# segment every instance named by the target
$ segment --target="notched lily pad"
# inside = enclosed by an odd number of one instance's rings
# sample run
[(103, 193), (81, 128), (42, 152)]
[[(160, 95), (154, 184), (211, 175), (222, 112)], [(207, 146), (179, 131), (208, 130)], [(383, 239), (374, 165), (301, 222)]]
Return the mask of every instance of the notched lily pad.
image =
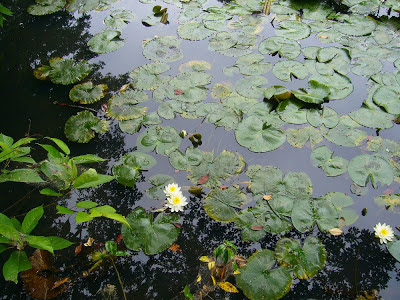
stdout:
[(67, 121), (65, 125), (64, 131), (67, 138), (71, 141), (81, 143), (86, 143), (90, 141), (95, 135), (95, 133), (102, 133), (108, 131), (109, 127), (109, 121), (101, 120), (90, 112), (86, 110), (77, 113), (77, 115), (70, 117)]
[(179, 146), (182, 140), (175, 128), (169, 126), (165, 127), (158, 126), (154, 126), (149, 128), (145, 131), (137, 138), (136, 145), (139, 151), (148, 152), (155, 150), (158, 154), (167, 155), (176, 150)]
[(103, 31), (97, 34), (90, 39), (87, 44), (92, 52), (99, 53), (107, 53), (115, 51), (119, 49), (124, 46), (125, 42), (121, 37), (120, 39), (121, 32), (117, 30), (108, 29), (104, 29)]
[(310, 142), (311, 148), (315, 148), (313, 147), (324, 140), (319, 130), (316, 129), (310, 126), (302, 128), (297, 129), (291, 128), (286, 129), (286, 134), (288, 143), (292, 145), (293, 147), (302, 148), (304, 147), (308, 140), (310, 140)]
[(300, 44), (296, 41), (282, 37), (269, 37), (261, 42), (259, 45), (259, 52), (262, 54), (272, 54), (279, 53), (280, 56), (285, 57), (289, 59), (294, 59), (299, 56), (301, 52), (301, 48)]
[(143, 44), (143, 55), (147, 58), (156, 62), (173, 62), (179, 60), (183, 58), (183, 54), (179, 48), (179, 41), (176, 37), (172, 36), (158, 36), (146, 41)]
[(283, 81), (290, 81), (294, 78), (299, 79), (305, 79), (308, 75), (308, 71), (306, 67), (301, 63), (297, 61), (294, 61), (290, 60), (288, 61), (280, 61), (276, 63), (275, 64), (273, 68), (273, 72), (275, 76), (279, 79)]
[(315, 149), (314, 149), (312, 153), (310, 158), (313, 165), (320, 168), (324, 171), (327, 176), (337, 176), (343, 174), (347, 171), (348, 161), (342, 157), (334, 156), (332, 151), (325, 146), (321, 146)]
[(107, 88), (108, 88), (106, 84), (101, 84), (94, 86), (92, 82), (86, 82), (86, 83), (75, 85), (71, 90), (69, 94), (70, 99), (75, 102), (79, 102), (81, 104), (89, 104), (94, 103), (98, 101), (105, 96)]
[(108, 16), (104, 19), (104, 23), (109, 27), (116, 29), (120, 29), (126, 27), (126, 25), (134, 20), (134, 16), (131, 11), (121, 8), (120, 9), (116, 9)]
[(65, 1), (63, 0), (35, 0), (36, 4), (32, 5), (30, 5), (27, 9), (28, 13), (32, 15), (38, 15), (36, 16), (51, 14), (61, 10), (65, 5)]
[(278, 36), (295, 40), (303, 39), (308, 37), (310, 35), (311, 31), (310, 27), (306, 24), (298, 21), (286, 20), (281, 22), (280, 21), (279, 26), (283, 29), (275, 30), (275, 34)]
[(138, 104), (149, 100), (149, 96), (143, 91), (127, 89), (117, 94), (110, 99), (108, 103), (108, 114), (113, 117), (119, 120), (125, 120), (136, 119), (141, 117), (145, 115), (147, 108), (136, 104)]
[(134, 80), (131, 84), (134, 88), (144, 90), (153, 90), (166, 84), (170, 79), (170, 75), (163, 75), (161, 74), (169, 70), (170, 70), (170, 66), (164, 63), (150, 63), (139, 67), (133, 70), (128, 76)]
[(178, 35), (183, 39), (189, 39), (187, 40), (197, 41), (205, 39), (215, 33), (216, 32), (205, 27), (203, 23), (197, 22), (192, 21), (178, 26), (177, 31)]

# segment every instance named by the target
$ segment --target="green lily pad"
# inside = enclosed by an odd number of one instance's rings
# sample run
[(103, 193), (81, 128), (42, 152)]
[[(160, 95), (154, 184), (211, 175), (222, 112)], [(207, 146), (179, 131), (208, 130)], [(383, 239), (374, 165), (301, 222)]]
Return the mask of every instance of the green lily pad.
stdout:
[(158, 106), (158, 112), (159, 116), (165, 119), (171, 120), (175, 118), (175, 114), (178, 113), (183, 113), (182, 107), (182, 103), (180, 101), (174, 100), (170, 100), (172, 101), (168, 101), (164, 102)]
[(251, 75), (255, 76), (258, 75), (262, 75), (268, 72), (271, 68), (271, 64), (267, 62), (261, 62), (264, 60), (264, 56), (260, 54), (255, 53), (251, 53), (251, 54), (244, 55), (240, 57), (236, 60), (235, 66), (239, 69), (240, 73), (244, 75)]
[(95, 135), (95, 133), (102, 133), (108, 131), (109, 125), (109, 121), (101, 120), (90, 112), (85, 110), (77, 113), (77, 115), (70, 117), (65, 124), (64, 132), (67, 138), (71, 141), (81, 143), (86, 143), (90, 141)]
[(183, 102), (189, 103), (193, 103), (200, 102), (206, 99), (208, 95), (204, 86), (212, 82), (211, 81), (212, 75), (204, 72), (190, 71), (186, 71), (175, 76), (170, 82), (170, 85), (179, 92), (175, 92), (174, 99)]
[(310, 142), (311, 148), (315, 148), (313, 147), (324, 140), (319, 130), (316, 129), (310, 126), (302, 128), (297, 129), (291, 128), (286, 129), (286, 134), (288, 143), (292, 145), (293, 147), (302, 148), (304, 147), (308, 140), (310, 140)]
[(132, 86), (137, 89), (146, 90), (154, 90), (159, 87), (165, 85), (170, 79), (170, 75), (163, 75), (161, 74), (169, 70), (170, 70), (170, 66), (164, 63), (150, 63), (139, 67), (133, 70), (128, 76), (133, 79)]
[(117, 94), (110, 99), (108, 103), (108, 109), (107, 111), (109, 115), (119, 120), (128, 120), (132, 119), (139, 118), (145, 115), (147, 108), (136, 104), (138, 104), (149, 100), (149, 96), (143, 91), (127, 89)]
[(273, 300), (281, 298), (289, 292), (292, 284), (291, 270), (287, 267), (272, 268), (276, 262), (274, 252), (270, 250), (262, 250), (254, 253), (248, 260), (246, 266), (240, 269), (240, 274), (236, 275), (236, 281), (238, 286), (249, 299), (257, 300), (266, 299)]
[(197, 41), (205, 39), (215, 33), (216, 32), (205, 27), (203, 23), (197, 22), (192, 21), (178, 26), (177, 31), (178, 34), (180, 38), (195, 41)]
[(372, 96), (374, 103), (384, 108), (388, 113), (393, 114), (400, 114), (400, 86), (383, 86), (378, 88)]
[(259, 52), (262, 54), (270, 54), (279, 53), (280, 57), (285, 57), (289, 59), (294, 59), (299, 56), (301, 52), (301, 48), (300, 44), (296, 41), (282, 37), (269, 37), (261, 42), (259, 45)]
[(217, 51), (226, 50), (236, 45), (237, 43), (232, 37), (231, 33), (227, 31), (222, 31), (217, 33), (214, 37), (209, 40), (209, 44), (208, 49), (212, 51)]
[(345, 75), (350, 71), (350, 59), (348, 51), (337, 47), (326, 47), (324, 48), (320, 48), (317, 52), (317, 58), (318, 62), (316, 63), (315, 67), (318, 73), (322, 75), (333, 75), (335, 72), (340, 74)]
[(327, 128), (334, 128), (339, 122), (339, 117), (335, 110), (332, 110), (334, 109), (328, 107), (324, 107), (322, 110), (322, 114), (318, 109), (311, 109), (307, 110), (307, 121), (314, 127), (319, 127), (323, 125)]
[(315, 149), (314, 149), (310, 157), (311, 161), (314, 166), (319, 167), (324, 171), (327, 176), (337, 176), (343, 174), (347, 172), (348, 162), (346, 159), (337, 156), (333, 156), (333, 151), (329, 150), (329, 148), (325, 146), (321, 146)]
[(28, 13), (32, 15), (45, 15), (54, 13), (61, 10), (65, 5), (65, 1), (63, 0), (35, 0), (36, 4), (32, 5), (30, 5), (27, 9)]
[(283, 238), (278, 241), (275, 248), (275, 253), (278, 261), (281, 266), (287, 266), (293, 270), (295, 276), (301, 279), (308, 279), (313, 277), (324, 267), (327, 257), (327, 253), (324, 246), (320, 241), (320, 240), (314, 237), (308, 237), (304, 242), (303, 248), (299, 241), (289, 238)]
[(239, 114), (236, 113), (232, 110), (224, 106), (220, 103), (211, 102), (200, 105), (195, 112), (197, 117), (204, 117), (205, 121), (216, 125), (217, 126), (225, 126), (226, 130), (230, 130), (234, 129), (241, 119)]
[(49, 77), (53, 83), (66, 85), (75, 83), (85, 78), (92, 70), (92, 66), (84, 60), (77, 62), (73, 59), (64, 59), (59, 57), (55, 57), (49, 60), (49, 66), (43, 66), (39, 67), (34, 70), (34, 76), (38, 79), (45, 80)]
[(147, 58), (156, 62), (161, 62), (163, 63), (168, 62), (173, 62), (182, 59), (183, 55), (182, 51), (178, 48), (180, 42), (176, 37), (172, 36), (158, 36), (146, 41), (143, 44), (143, 55)]
[(108, 16), (104, 19), (104, 23), (109, 27), (116, 29), (120, 29), (126, 27), (126, 25), (134, 20), (134, 16), (131, 11), (121, 8), (120, 9), (116, 9)]
[(369, 77), (382, 71), (383, 67), (382, 63), (374, 57), (368, 56), (361, 56), (353, 58), (352, 59), (352, 64), (357, 66), (352, 68), (352, 72), (355, 74), (362, 76)]
[(385, 159), (389, 162), (394, 166), (400, 166), (394, 160), (400, 156), (400, 144), (392, 140), (386, 139), (382, 139), (381, 137), (377, 136), (369, 140), (368, 143), (367, 150), (369, 151), (376, 152), (378, 156), (379, 156)]
[(264, 77), (260, 76), (247, 76), (237, 81), (235, 87), (238, 94), (244, 96), (244, 97), (255, 98), (263, 98), (265, 89), (263, 85), (267, 84), (268, 80)]
[(276, 63), (275, 64), (273, 68), (273, 72), (275, 76), (279, 79), (283, 81), (290, 81), (294, 78), (301, 79), (305, 79), (308, 75), (308, 71), (306, 67), (301, 63), (297, 61), (290, 60), (288, 61), (280, 61)]
[(104, 29), (103, 31), (97, 34), (90, 39), (87, 44), (92, 52), (99, 53), (107, 53), (115, 51), (119, 49), (124, 46), (125, 42), (120, 37), (121, 32), (117, 30), (108, 29)]
[(358, 213), (353, 209), (345, 208), (346, 207), (353, 205), (354, 203), (353, 199), (347, 195), (343, 193), (337, 192), (326, 193), (322, 198), (323, 198), (330, 200), (336, 208), (339, 215), (339, 218), (344, 220), (347, 227), (348, 226), (349, 226), (356, 222), (359, 217)]
[(222, 222), (230, 222), (234, 221), (237, 216), (237, 212), (236, 209), (239, 209), (246, 203), (247, 199), (246, 195), (240, 191), (240, 189), (233, 187), (229, 187), (228, 189), (224, 189), (216, 188), (212, 189), (208, 195), (204, 199), (203, 205), (206, 212), (211, 218), (217, 221)]
[(202, 13), (202, 9), (201, 5), (197, 2), (190, 2), (186, 3), (182, 3), (182, 9), (179, 15), (178, 21), (181, 23), (187, 22), (197, 17)]
[(355, 157), (350, 161), (348, 169), (349, 174), (351, 178), (354, 182), (360, 186), (366, 186), (369, 180), (370, 180), (374, 188), (378, 187), (377, 186), (377, 182), (381, 182), (381, 184), (389, 185), (392, 183), (394, 175), (393, 170), (389, 163), (383, 159), (378, 156), (374, 155), (363, 154)]
[(329, 129), (322, 129), (322, 133), (325, 138), (331, 142), (337, 145), (347, 147), (352, 147), (359, 146), (369, 135), (364, 131), (357, 129), (360, 125), (352, 120), (347, 116), (341, 117), (337, 126), (333, 128)]
[(154, 126), (149, 128), (137, 137), (136, 145), (139, 151), (148, 152), (152, 151), (155, 149), (157, 153), (164, 155), (168, 155), (172, 152), (176, 150), (179, 146), (182, 140), (175, 128), (169, 126), (165, 127), (158, 126)]
[(382, 111), (379, 107), (375, 107), (370, 105), (368, 106), (364, 106), (355, 111), (348, 114), (354, 121), (363, 126), (371, 128), (382, 129), (387, 129), (393, 127), (394, 123), (393, 121), (397, 118), (393, 115)]
[(131, 152), (122, 156), (122, 157), (113, 167), (113, 173), (119, 183), (127, 186), (132, 187), (135, 185), (138, 178), (141, 170), (148, 170), (154, 166), (157, 162), (153, 157), (147, 154), (139, 152)]
[(165, 200), (166, 196), (163, 190), (164, 190), (167, 185), (175, 182), (174, 178), (168, 175), (161, 174), (157, 174), (152, 176), (147, 180), (154, 186), (146, 190), (146, 195), (152, 199), (157, 200)]
[(163, 251), (170, 247), (178, 237), (181, 230), (172, 223), (180, 223), (180, 217), (176, 214), (167, 214), (161, 213), (153, 220), (153, 214), (146, 213), (144, 209), (140, 207), (138, 207), (129, 214), (126, 218), (131, 227), (131, 228), (123, 224), (121, 230), (122, 235), (126, 246), (130, 249), (136, 251), (143, 250), (146, 255), (153, 255)]
[(169, 155), (169, 161), (172, 167), (178, 170), (183, 170), (187, 171), (188, 170), (193, 166), (199, 166), (201, 163), (203, 159), (203, 153), (200, 149), (191, 147), (187, 147), (184, 155), (181, 151), (177, 150), (173, 152)]
[(307, 123), (307, 110), (301, 108), (303, 108), (305, 104), (305, 103), (299, 100), (295, 99), (290, 99), (280, 102), (276, 110), (279, 115), (279, 117), (284, 121), (293, 124), (303, 124)]
[(331, 76), (319, 75), (315, 74), (310, 77), (308, 81), (316, 81), (329, 87), (331, 91), (326, 100), (335, 100), (342, 99), (346, 97), (352, 93), (354, 87), (350, 79), (346, 76), (335, 73)]
[(69, 94), (70, 99), (75, 102), (79, 102), (81, 104), (90, 104), (98, 101), (105, 96), (106, 93), (107, 85), (103, 84), (101, 84), (94, 86), (92, 82), (86, 82), (86, 83), (75, 85), (71, 90)]
[(308, 83), (309, 87), (308, 89), (301, 89), (296, 91), (292, 91), (293, 95), (300, 100), (307, 103), (321, 104), (328, 98), (331, 93), (331, 88), (327, 85), (314, 80), (310, 80)]
[(237, 126), (235, 132), (235, 136), (238, 143), (253, 152), (266, 152), (274, 150), (278, 148), (285, 142), (286, 138), (285, 134), (281, 129), (274, 127), (268, 123), (264, 123), (255, 116), (251, 116), (242, 120)]
[(306, 24), (298, 21), (287, 20), (279, 22), (279, 26), (283, 29), (275, 30), (275, 34), (278, 36), (285, 38), (296, 40), (307, 38), (310, 35), (311, 31), (310, 27)]
[(142, 126), (153, 125), (159, 124), (162, 122), (157, 113), (158, 112), (152, 112), (150, 113), (145, 115), (141, 117), (136, 119), (126, 120), (119, 122), (119, 126), (121, 130), (122, 131), (129, 134), (133, 134), (139, 131)]
[(390, 211), (394, 213), (400, 213), (399, 209), (400, 205), (400, 194), (388, 194), (386, 195), (381, 195), (374, 198), (375, 203), (380, 206), (385, 207), (385, 209)]
[(335, 19), (339, 22), (332, 27), (339, 32), (351, 36), (361, 36), (368, 35), (372, 33), (376, 26), (376, 22), (371, 18), (367, 16), (352, 14), (346, 15), (348, 14), (341, 14)]
[(394, 240), (396, 241), (390, 242), (387, 244), (387, 248), (390, 254), (398, 261), (400, 261), (400, 240)]

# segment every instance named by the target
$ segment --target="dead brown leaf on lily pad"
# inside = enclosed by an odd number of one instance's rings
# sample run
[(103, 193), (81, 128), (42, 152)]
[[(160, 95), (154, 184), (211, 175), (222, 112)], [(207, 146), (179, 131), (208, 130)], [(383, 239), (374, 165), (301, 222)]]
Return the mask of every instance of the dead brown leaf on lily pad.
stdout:
[(270, 200), (272, 198), (272, 194), (266, 194), (268, 195), (264, 195), (263, 198), (265, 200)]
[(209, 179), (209, 174), (204, 174), (206, 175), (201, 176), (198, 181), (197, 184), (205, 184)]
[(174, 89), (174, 94), (176, 95), (180, 95), (184, 94), (184, 91), (183, 91), (179, 89)]
[(263, 226), (261, 225), (254, 225), (256, 226), (252, 226), (251, 229), (257, 231), (264, 229), (263, 228)]
[(53, 256), (50, 252), (38, 248), (29, 259), (32, 265), (32, 268), (21, 273), (25, 288), (30, 296), (39, 299), (53, 299), (66, 291), (69, 286), (69, 278), (60, 278), (55, 274), (55, 270)]
[(337, 236), (342, 234), (343, 232), (341, 229), (337, 228), (333, 228), (329, 230), (328, 230), (332, 235)]

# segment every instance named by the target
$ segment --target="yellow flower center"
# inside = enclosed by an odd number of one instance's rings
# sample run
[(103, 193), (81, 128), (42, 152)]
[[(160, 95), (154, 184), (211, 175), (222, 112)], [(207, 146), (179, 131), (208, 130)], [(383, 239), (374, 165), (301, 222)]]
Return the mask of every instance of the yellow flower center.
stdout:
[(387, 228), (383, 228), (383, 230), (382, 228), (380, 233), (385, 236), (386, 234), (387, 236), (388, 232)]
[(175, 189), (177, 189), (173, 186), (171, 187), (170, 188), (170, 192), (173, 192), (171, 193), (175, 192)]
[(179, 204), (180, 202), (180, 198), (179, 197), (175, 197), (172, 199), (174, 204)]

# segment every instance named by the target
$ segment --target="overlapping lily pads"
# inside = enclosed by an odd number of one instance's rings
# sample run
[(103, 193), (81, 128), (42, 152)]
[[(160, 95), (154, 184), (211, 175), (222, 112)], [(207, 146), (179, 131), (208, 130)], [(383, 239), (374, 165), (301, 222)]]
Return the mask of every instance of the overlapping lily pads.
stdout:
[(126, 27), (127, 24), (133, 21), (134, 17), (134, 15), (128, 10), (122, 8), (114, 10), (109, 16), (108, 16), (104, 19), (104, 23), (109, 27), (116, 29), (120, 29)]
[(134, 88), (144, 90), (153, 90), (157, 88), (166, 84), (170, 79), (170, 75), (163, 75), (162, 73), (166, 72), (166, 71), (170, 70), (170, 66), (164, 63), (160, 63), (156, 62), (157, 63), (151, 63), (138, 67), (132, 71), (129, 75), (133, 80), (132, 85)]
[(341, 157), (335, 156), (333, 155), (333, 151), (329, 150), (329, 148), (325, 146), (321, 146), (315, 149), (314, 149), (312, 153), (310, 158), (313, 165), (319, 167), (324, 171), (327, 176), (337, 176), (347, 172), (348, 162), (347, 160)]
[(90, 50), (96, 53), (107, 53), (115, 51), (119, 49), (124, 46), (125, 42), (121, 37), (120, 39), (121, 32), (117, 30), (107, 29), (106, 29), (101, 32), (97, 34), (88, 41), (88, 45)]
[(165, 127), (158, 126), (154, 126), (149, 128), (137, 137), (136, 145), (139, 151), (148, 152), (155, 150), (158, 153), (164, 155), (168, 155), (174, 151), (178, 148), (181, 142), (181, 138), (175, 128), (169, 126)]

